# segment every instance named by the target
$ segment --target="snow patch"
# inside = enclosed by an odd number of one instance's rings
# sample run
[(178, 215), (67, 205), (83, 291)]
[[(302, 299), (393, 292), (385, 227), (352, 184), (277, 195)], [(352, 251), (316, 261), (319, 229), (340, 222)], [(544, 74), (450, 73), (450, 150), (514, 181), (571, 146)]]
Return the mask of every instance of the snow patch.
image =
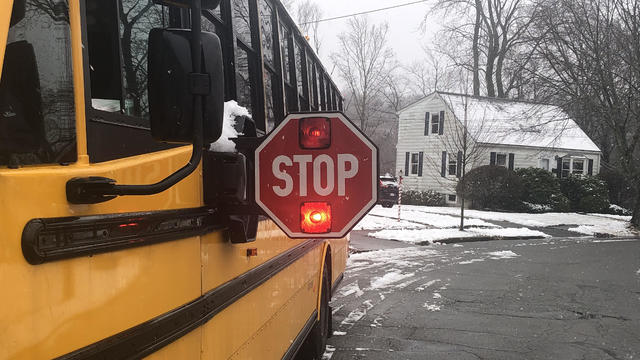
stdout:
[(330, 360), (332, 357), (336, 349), (336, 348), (330, 345), (326, 345), (325, 351), (322, 357), (322, 360)]
[(354, 294), (356, 298), (359, 297), (365, 293), (360, 289), (360, 288), (357, 282), (358, 281), (351, 283), (342, 287), (339, 292), (339, 297), (343, 297), (348, 296)]
[(416, 274), (412, 273), (402, 274), (399, 270), (394, 271), (387, 273), (381, 277), (376, 278), (371, 282), (370, 287), (365, 290), (381, 289), (386, 288), (393, 284), (413, 276)]
[(422, 291), (436, 283), (442, 281), (439, 279), (434, 279), (436, 280), (431, 280), (424, 284), (415, 288), (416, 291)]
[(425, 303), (424, 305), (423, 303), (423, 307), (427, 309), (428, 311), (432, 311), (432, 312), (436, 311), (440, 311), (441, 309), (442, 308), (438, 305)]
[(488, 253), (491, 259), (508, 259), (518, 257), (519, 255), (509, 250), (505, 250), (507, 251), (500, 251), (492, 252)]
[(236, 101), (232, 100), (224, 103), (222, 134), (218, 140), (210, 146), (210, 150), (218, 152), (235, 152), (236, 150), (234, 142), (229, 139), (236, 138), (239, 134), (235, 128), (236, 123), (235, 118), (239, 116), (245, 116), (249, 117), (251, 116), (248, 110), (240, 105)]
[(350, 312), (345, 319), (344, 318), (340, 325), (345, 325), (349, 327), (353, 326), (357, 322), (363, 318), (366, 314), (368, 310), (370, 310), (374, 306), (371, 300), (366, 300), (356, 309)]
[(523, 227), (521, 228), (472, 228), (465, 231), (460, 231), (457, 229), (420, 229), (396, 230), (392, 229), (382, 230), (368, 234), (369, 236), (382, 239), (402, 241), (408, 243), (420, 243), (427, 242), (432, 243), (439, 240), (459, 238), (488, 237), (551, 237), (541, 232)]
[(465, 261), (460, 262), (457, 264), (471, 264), (477, 262), (483, 262), (484, 260), (485, 259), (477, 258), (475, 259), (473, 259)]

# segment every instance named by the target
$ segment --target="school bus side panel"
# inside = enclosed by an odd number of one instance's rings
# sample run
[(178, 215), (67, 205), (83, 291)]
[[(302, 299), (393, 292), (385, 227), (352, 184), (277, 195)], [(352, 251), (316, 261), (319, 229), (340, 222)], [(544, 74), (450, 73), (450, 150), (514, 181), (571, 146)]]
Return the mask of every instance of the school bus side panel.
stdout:
[(39, 265), (29, 265), (24, 258), (20, 246), (23, 227), (30, 219), (81, 215), (195, 207), (200, 203), (198, 191), (200, 183), (197, 174), (186, 179), (175, 187), (159, 195), (146, 197), (127, 197), (96, 205), (68, 205), (65, 195), (65, 182), (73, 176), (103, 175), (133, 183), (146, 183), (155, 181), (178, 168), (188, 157), (188, 151), (177, 149), (141, 158), (134, 158), (97, 165), (16, 169), (0, 169), (0, 226), (2, 233), (0, 240), (0, 281), (2, 285), (3, 305), (0, 309), (0, 358), (48, 358), (72, 351), (138, 324), (188, 302), (200, 295), (200, 243), (197, 237), (92, 256), (58, 261)]
[[(261, 285), (232, 304), (203, 326), (203, 359), (279, 359), (291, 344), (315, 309), (322, 244), (320, 243), (298, 260), (281, 271)], [(208, 291), (233, 278), (252, 269), (270, 259), (305, 242), (306, 241), (289, 239), (271, 220), (264, 220), (259, 222), (258, 237), (255, 242), (244, 244), (230, 244), (215, 236), (205, 235), (202, 240), (203, 282), (203, 291)], [(250, 247), (258, 250), (258, 256), (248, 258), (247, 251)]]

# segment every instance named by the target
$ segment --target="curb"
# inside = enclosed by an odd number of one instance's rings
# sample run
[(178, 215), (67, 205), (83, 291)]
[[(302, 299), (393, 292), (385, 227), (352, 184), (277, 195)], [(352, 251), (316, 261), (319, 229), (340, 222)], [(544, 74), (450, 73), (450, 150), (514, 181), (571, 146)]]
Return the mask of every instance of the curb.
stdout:
[[(460, 243), (471, 242), (492, 241), (497, 240), (525, 240), (544, 239), (548, 239), (548, 237), (540, 236), (515, 236), (511, 237), (503, 236), (483, 236), (481, 237), (470, 237), (450, 238), (446, 239), (434, 240), (433, 243), (448, 244)], [(424, 242), (416, 243), (416, 245), (428, 245), (431, 243), (425, 240)]]

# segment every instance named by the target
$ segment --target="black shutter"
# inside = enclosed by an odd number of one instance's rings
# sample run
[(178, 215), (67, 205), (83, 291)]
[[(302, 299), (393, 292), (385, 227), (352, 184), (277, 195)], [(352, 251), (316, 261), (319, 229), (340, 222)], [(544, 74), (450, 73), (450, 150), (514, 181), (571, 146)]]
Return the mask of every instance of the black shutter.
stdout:
[(444, 119), (445, 113), (444, 111), (440, 111), (439, 122), (439, 135), (443, 135), (444, 123)]
[(423, 164), (423, 152), (419, 152), (419, 156), (418, 171), (418, 175), (419, 177), (422, 176)]
[(593, 166), (594, 162), (593, 159), (588, 159), (588, 174), (589, 176), (593, 175)]
[(515, 157), (514, 153), (509, 153), (508, 166), (509, 170), (514, 170), (514, 157)]
[(496, 152), (491, 152), (490, 155), (490, 165), (496, 165)]
[(405, 169), (404, 176), (409, 176), (409, 169), (410, 153), (408, 152), (406, 152), (405, 163)]
[(556, 173), (558, 178), (561, 178), (562, 174), (562, 158), (558, 157), (557, 160), (557, 173)]
[(447, 152), (443, 150), (442, 155), (441, 173), (442, 178), (443, 177), (446, 177), (446, 168)]
[(456, 175), (459, 179), (461, 177), (462, 169), (462, 151), (458, 151), (457, 158), (456, 171)]
[(431, 113), (427, 112), (425, 114), (425, 121), (424, 135), (427, 136), (429, 135), (429, 130), (430, 118), (430, 114)]

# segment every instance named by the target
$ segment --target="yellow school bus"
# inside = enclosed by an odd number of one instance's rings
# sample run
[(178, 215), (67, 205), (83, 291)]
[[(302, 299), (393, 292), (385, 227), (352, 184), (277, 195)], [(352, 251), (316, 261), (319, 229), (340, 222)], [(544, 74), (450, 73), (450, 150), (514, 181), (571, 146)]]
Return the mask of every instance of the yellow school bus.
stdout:
[[(234, 154), (221, 156), (207, 151), (194, 161), (203, 148), (160, 136), (149, 122), (153, 106), (169, 106), (150, 99), (151, 60), (155, 50), (149, 45), (152, 28), (188, 29), (198, 22), (203, 31), (218, 35), (223, 71), (218, 86), (212, 112), (221, 112), (222, 100), (233, 100), (250, 111), (252, 118), (239, 121), (245, 145), (273, 129), (291, 111), (343, 110), (341, 94), (278, 0), (223, 0), (220, 5), (203, 0), (200, 20), (190, 15), (190, 9), (150, 0), (1, 0), (0, 5), (0, 239), (0, 359), (268, 359), (321, 357), (331, 323), (329, 299), (345, 271), (348, 239), (289, 239), (276, 225), (249, 206), (237, 206), (235, 214), (221, 199), (233, 199), (241, 192)], [(201, 78), (194, 77), (194, 94)], [(143, 184), (162, 184), (151, 190)]]

